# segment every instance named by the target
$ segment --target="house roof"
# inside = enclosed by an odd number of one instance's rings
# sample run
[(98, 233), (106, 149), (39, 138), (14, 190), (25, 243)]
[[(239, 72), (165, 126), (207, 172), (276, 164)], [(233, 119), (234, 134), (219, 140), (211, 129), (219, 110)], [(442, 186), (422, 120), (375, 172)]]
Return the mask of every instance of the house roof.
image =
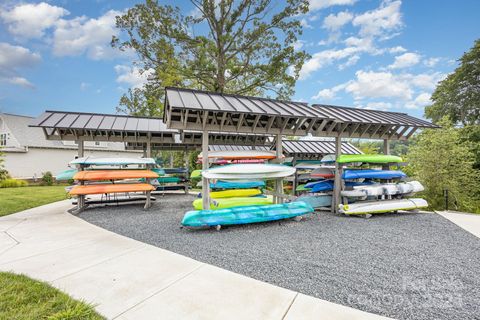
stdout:
[[(29, 116), (17, 115), (6, 113), (0, 113), (0, 116), (3, 120), (13, 136), (20, 145), (21, 148), (27, 147), (36, 148), (45, 148), (68, 149), (77, 149), (73, 146), (65, 145), (62, 141), (54, 140), (47, 140), (41, 128), (38, 128), (29, 126), (35, 118)], [(86, 145), (85, 149), (99, 150), (100, 149), (104, 150), (121, 151), (125, 150), (124, 144), (117, 142), (108, 142), (106, 148), (96, 148), (94, 147), (90, 148)]]
[(334, 137), (407, 140), (418, 128), (434, 128), (438, 127), (427, 121), (413, 117), (403, 113), (380, 111), (325, 105), (315, 105), (311, 106), (305, 103), (226, 94), (179, 88), (167, 87), (165, 96), (164, 119), (168, 128), (188, 130), (205, 130), (210, 131), (252, 133), (271, 135), (281, 134), (286, 135), (303, 136), (309, 134), (320, 137)]

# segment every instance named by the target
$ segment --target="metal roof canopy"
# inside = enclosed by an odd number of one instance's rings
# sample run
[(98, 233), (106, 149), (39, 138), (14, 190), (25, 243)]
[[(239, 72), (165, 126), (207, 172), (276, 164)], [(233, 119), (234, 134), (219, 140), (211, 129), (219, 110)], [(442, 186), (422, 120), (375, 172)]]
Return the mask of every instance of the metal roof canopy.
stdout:
[(429, 122), (401, 113), (322, 105), (316, 105), (310, 106), (305, 103), (285, 101), (270, 99), (217, 93), (179, 88), (166, 87), (164, 119), (168, 128), (174, 129), (229, 132), (236, 132), (273, 135), (277, 134), (303, 136), (309, 133), (315, 136), (376, 139), (407, 140), (418, 128), (433, 128), (437, 127)]
[[(335, 145), (335, 141), (307, 140), (282, 140), (283, 150), (286, 156), (304, 159), (318, 159), (328, 154), (336, 154)], [(342, 142), (341, 150), (342, 154), (360, 154), (363, 153), (351, 144), (347, 142)]]
[[(54, 111), (47, 110), (30, 124), (31, 127), (38, 127), (42, 128), (47, 140), (61, 140), (106, 141), (127, 142), (127, 149), (142, 150), (149, 141), (153, 148), (168, 150), (182, 150), (200, 147), (202, 142), (202, 133), (193, 131), (181, 131), (173, 129), (168, 129), (161, 118), (143, 117), (120, 115), (74, 112)], [(264, 135), (252, 135), (233, 133), (228, 134), (218, 133), (210, 133), (209, 138), (211, 144), (264, 145), (268, 143), (268, 137)]]
[(51, 111), (47, 110), (30, 125), (32, 127), (41, 127), (47, 139), (52, 140), (72, 140), (95, 141), (139, 142), (166, 143), (170, 144), (180, 143), (177, 130), (168, 129), (161, 118), (141, 117), (122, 115), (56, 111)]

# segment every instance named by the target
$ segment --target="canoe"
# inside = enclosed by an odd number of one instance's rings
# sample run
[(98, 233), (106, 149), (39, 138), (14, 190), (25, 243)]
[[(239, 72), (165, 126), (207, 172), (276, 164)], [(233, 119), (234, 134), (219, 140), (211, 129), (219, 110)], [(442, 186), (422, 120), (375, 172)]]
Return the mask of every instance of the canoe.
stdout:
[(218, 181), (210, 184), (210, 188), (215, 189), (234, 189), (257, 188), (261, 188), (265, 187), (265, 182), (263, 181), (258, 180), (244, 181), (224, 181), (220, 180)]
[(210, 192), (210, 197), (214, 199), (224, 198), (239, 197), (249, 197), (256, 196), (262, 194), (261, 190), (257, 189), (232, 189), (234, 190), (230, 190), (216, 191)]
[(235, 180), (240, 179), (250, 179), (273, 178), (280, 178), (289, 176), (294, 174), (296, 169), (288, 166), (273, 164), (234, 164), (211, 169), (202, 172), (202, 176), (209, 179)]
[(92, 181), (97, 180), (119, 180), (128, 179), (151, 178), (158, 178), (158, 174), (150, 170), (88, 170), (86, 171), (81, 171), (77, 172), (74, 176), (74, 180)]
[(357, 186), (353, 187), (353, 190), (342, 190), (341, 195), (345, 197), (357, 198), (365, 198), (369, 196), (395, 195), (402, 194), (410, 194), (423, 191), (424, 189), (420, 182), (416, 181), (412, 181), (408, 182), (395, 184), (394, 183), (384, 184), (377, 184), (369, 186)]
[(160, 176), (166, 175), (165, 174), (165, 173), (164, 169), (160, 168), (153, 168), (150, 170), (156, 173)]
[(340, 155), (337, 161), (339, 163), (360, 163), (358, 162), (367, 163), (378, 164), (395, 163), (399, 163), (403, 161), (401, 157), (390, 155), (385, 155), (377, 154), (373, 155), (363, 154), (353, 154), (351, 155)]
[(167, 174), (179, 174), (186, 173), (187, 171), (187, 169), (185, 168), (165, 168), (163, 169), (166, 175)]
[(312, 188), (307, 188), (305, 184), (300, 184), (302, 185), (298, 185), (296, 189), (296, 191), (310, 191), (311, 189)]
[(190, 178), (201, 178), (201, 174), (202, 170), (195, 170), (191, 172)]
[(79, 171), (76, 169), (68, 169), (58, 173), (55, 177), (56, 180), (59, 181), (64, 181), (73, 179), (74, 175)]
[(307, 203), (313, 207), (314, 208), (326, 207), (330, 207), (332, 202), (332, 196), (330, 195), (314, 195), (316, 196), (310, 195), (305, 195), (307, 196), (302, 196), (297, 198), (295, 201), (302, 201)]
[(313, 212), (314, 210), (310, 205), (304, 202), (293, 202), (289, 203), (261, 206), (252, 206), (238, 207), (216, 210), (208, 210), (190, 211), (186, 213), (182, 220), (182, 225), (192, 227), (212, 226), (223, 225), (230, 225), (254, 223), (272, 221), (291, 218)]
[(182, 180), (178, 177), (158, 177), (160, 178), (156, 179), (159, 183), (177, 183), (181, 181)]
[(424, 199), (418, 198), (414, 198), (410, 199), (391, 200), (373, 201), (359, 202), (352, 204), (339, 204), (339, 212), (349, 215), (357, 215), (366, 214), (381, 213), (397, 211), (401, 210), (406, 211), (424, 208), (428, 207), (428, 203)]
[[(310, 188), (310, 190), (309, 191), (314, 193), (319, 192), (332, 191), (334, 186), (334, 181), (332, 180), (322, 180), (324, 181), (311, 182), (306, 184), (305, 187)], [(375, 183), (369, 180), (365, 180), (367, 181), (359, 182), (355, 182), (349, 181), (345, 182), (345, 186), (350, 187), (368, 185), (374, 184)]]
[[(228, 160), (251, 159), (273, 159), (277, 157), (275, 151), (255, 150), (240, 150), (236, 151), (232, 150), (226, 150), (222, 151), (208, 151), (208, 158), (215, 158)], [(203, 157), (201, 152), (198, 156), (198, 159), (202, 159)]]
[[(211, 210), (215, 210), (235, 207), (244, 206), (257, 206), (268, 205), (273, 204), (273, 196), (268, 196), (266, 197), (235, 197), (229, 198), (211, 199), (210, 208)], [(197, 199), (193, 201), (193, 206), (195, 210), (202, 210), (202, 203), (203, 199)]]
[(329, 155), (325, 155), (321, 160), (321, 163), (334, 163), (336, 160), (336, 155), (332, 154), (327, 154)]
[(321, 167), (312, 171), (310, 174), (313, 177), (318, 177), (328, 179), (332, 178), (336, 175), (334, 174), (335, 168), (331, 167)]
[(278, 164), (233, 164), (231, 165), (226, 165), (208, 169), (208, 173), (223, 174), (233, 174), (237, 175), (248, 174), (258, 174), (271, 173), (282, 172), (286, 170), (292, 170), (291, 167)]
[(403, 178), (407, 175), (401, 171), (395, 170), (386, 170), (364, 169), (360, 169), (356, 170), (348, 169), (343, 172), (342, 178), (346, 180), (351, 179), (394, 179)]
[(96, 165), (100, 166), (105, 165), (147, 165), (147, 164), (151, 165), (155, 165), (155, 160), (152, 158), (102, 158), (88, 157), (79, 158), (74, 160), (69, 163), (72, 165)]
[(151, 191), (155, 189), (152, 185), (144, 183), (138, 183), (134, 184), (110, 184), (88, 185), (78, 185), (73, 187), (69, 193), (71, 195), (81, 195), (100, 194), (119, 193), (134, 192), (138, 192)]

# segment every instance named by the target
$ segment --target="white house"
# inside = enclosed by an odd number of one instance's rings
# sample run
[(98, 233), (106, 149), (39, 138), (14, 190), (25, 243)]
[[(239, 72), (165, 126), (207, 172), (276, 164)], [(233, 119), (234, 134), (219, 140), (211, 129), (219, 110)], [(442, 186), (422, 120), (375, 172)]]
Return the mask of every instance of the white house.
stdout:
[[(16, 115), (5, 113), (0, 113), (0, 150), (4, 153), (5, 167), (12, 177), (25, 179), (40, 178), (44, 172), (49, 171), (54, 175), (66, 169), (69, 162), (74, 159), (77, 154), (77, 146), (75, 142), (71, 141), (56, 141), (46, 140), (41, 128), (34, 128), (27, 126), (32, 122), (33, 118), (28, 116)], [(126, 150), (124, 143), (118, 142), (85, 142), (85, 156), (110, 157), (139, 157), (142, 155), (141, 151), (134, 151)]]

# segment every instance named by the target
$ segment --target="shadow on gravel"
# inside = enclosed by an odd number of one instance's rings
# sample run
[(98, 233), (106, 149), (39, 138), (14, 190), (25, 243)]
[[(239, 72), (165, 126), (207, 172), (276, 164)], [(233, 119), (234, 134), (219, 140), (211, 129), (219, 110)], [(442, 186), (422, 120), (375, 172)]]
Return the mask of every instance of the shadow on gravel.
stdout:
[(390, 214), (376, 215), (369, 219), (341, 216), (325, 213), (312, 215), (299, 222), (293, 220), (228, 227), (218, 231), (211, 229), (192, 230), (180, 228), (180, 222), (185, 212), (191, 209), (192, 196), (178, 195), (157, 196), (157, 201), (149, 211), (143, 211), (140, 205), (134, 205), (90, 208), (79, 215), (82, 219), (112, 231), (183, 255), (286, 288), (359, 309), (399, 319), (478, 319), (480, 312), (480, 240), (437, 214)]

